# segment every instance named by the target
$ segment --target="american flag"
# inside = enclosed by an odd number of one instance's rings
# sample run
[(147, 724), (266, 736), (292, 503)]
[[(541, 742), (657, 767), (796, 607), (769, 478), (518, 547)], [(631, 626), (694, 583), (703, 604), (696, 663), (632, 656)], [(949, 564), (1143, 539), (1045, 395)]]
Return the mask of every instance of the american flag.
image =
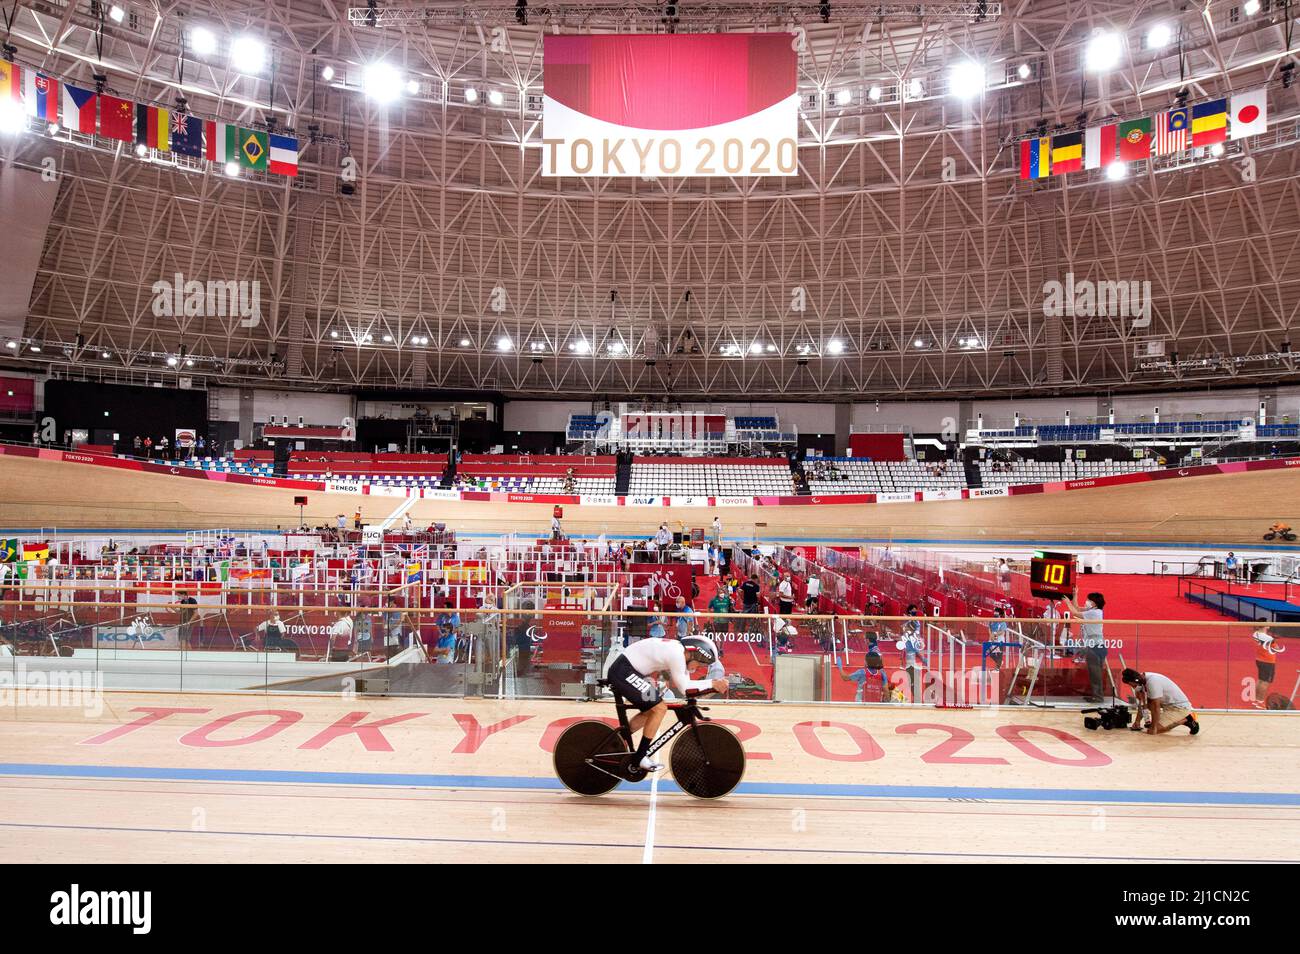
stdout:
[(1190, 147), (1190, 131), (1185, 124), (1180, 128), (1171, 128), (1171, 124), (1175, 115), (1176, 111), (1158, 113), (1154, 118), (1154, 142), (1153, 155), (1163, 155), (1186, 150)]

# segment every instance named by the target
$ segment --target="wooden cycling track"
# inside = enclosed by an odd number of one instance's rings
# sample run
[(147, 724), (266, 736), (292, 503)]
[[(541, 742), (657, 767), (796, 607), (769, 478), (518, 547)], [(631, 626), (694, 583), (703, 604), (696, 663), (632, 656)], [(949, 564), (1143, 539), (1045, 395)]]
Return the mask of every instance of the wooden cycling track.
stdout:
[[(702, 527), (719, 514), (729, 538), (805, 536), (851, 540), (864, 538), (1078, 540), (1138, 543), (1160, 541), (1220, 545), (1259, 544), (1262, 529), (1280, 519), (1300, 528), (1300, 472), (1300, 468), (1176, 479), (1065, 492), (998, 498), (889, 504), (724, 508), (564, 507), (567, 533), (648, 533), (662, 520)], [(139, 473), (97, 466), (0, 456), (0, 527), (197, 529), (201, 528), (271, 529), (298, 525), (297, 491)], [(437, 521), (459, 531), (549, 531), (551, 504), (472, 502), (423, 499), (409, 510), (418, 527)], [(361, 508), (366, 521), (381, 520), (403, 503), (401, 498), (307, 492), (306, 522), (333, 526), (336, 515)]]
[[(750, 764), (740, 790), (716, 802), (695, 801), (666, 780), (590, 800), (569, 794), (555, 782), (547, 749), (567, 719), (611, 716), (611, 707), (602, 703), (133, 693), (106, 693), (101, 712), (33, 705), (0, 707), (0, 848), (7, 858), (48, 862), (680, 862), (861, 862), (1300, 861), (1300, 735), (1287, 713), (1204, 713), (1201, 735), (1084, 731), (1077, 713), (1035, 710), (939, 710), (904, 707), (818, 707), (724, 704), (710, 710), (744, 737)], [(371, 732), (352, 729), (381, 720), (393, 720)]]

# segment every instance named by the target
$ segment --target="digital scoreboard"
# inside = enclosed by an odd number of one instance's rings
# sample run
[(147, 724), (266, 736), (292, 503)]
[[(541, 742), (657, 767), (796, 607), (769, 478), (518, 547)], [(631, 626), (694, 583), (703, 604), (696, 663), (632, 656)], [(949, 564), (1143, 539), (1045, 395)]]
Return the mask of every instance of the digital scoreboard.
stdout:
[(1074, 554), (1046, 552), (1039, 551), (1032, 557), (1030, 571), (1030, 592), (1034, 597), (1053, 599), (1074, 595), (1076, 566)]

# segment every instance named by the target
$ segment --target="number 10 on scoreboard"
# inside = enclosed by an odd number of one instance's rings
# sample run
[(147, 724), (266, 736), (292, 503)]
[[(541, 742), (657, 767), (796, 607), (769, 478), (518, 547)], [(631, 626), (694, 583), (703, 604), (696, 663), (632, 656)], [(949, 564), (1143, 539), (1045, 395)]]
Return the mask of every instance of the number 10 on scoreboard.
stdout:
[(1071, 554), (1038, 551), (1031, 560), (1030, 579), (1030, 592), (1035, 597), (1052, 599), (1073, 595), (1075, 586), (1075, 555)]

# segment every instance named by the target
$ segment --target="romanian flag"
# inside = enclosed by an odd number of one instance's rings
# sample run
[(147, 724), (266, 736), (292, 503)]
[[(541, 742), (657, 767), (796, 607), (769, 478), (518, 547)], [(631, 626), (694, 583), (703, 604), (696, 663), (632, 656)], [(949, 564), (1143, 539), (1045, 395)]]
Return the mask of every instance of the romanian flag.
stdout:
[(44, 543), (32, 543), (34, 544), (23, 543), (22, 548), (23, 560), (28, 561), (37, 560), (43, 562), (49, 559), (49, 553), (48, 542)]
[(21, 102), (23, 92), (22, 88), (20, 67), (10, 62), (0, 60), (0, 101), (8, 100), (14, 102)]
[(18, 539), (14, 539), (0, 540), (0, 562), (15, 562), (19, 559), (18, 552)]
[(1225, 141), (1227, 134), (1227, 99), (1219, 99), (1193, 106), (1191, 127), (1193, 147), (1207, 146)]
[(1045, 178), (1050, 175), (1051, 162), (1050, 157), (1050, 140), (1046, 138), (1031, 138), (1020, 141), (1020, 179), (1036, 179)]
[(161, 152), (170, 152), (170, 114), (169, 110), (144, 104), (136, 104), (135, 142), (139, 145), (143, 145)]
[(1051, 138), (1051, 174), (1056, 175), (1070, 172), (1079, 171), (1083, 168), (1083, 134), (1078, 132), (1057, 135)]

